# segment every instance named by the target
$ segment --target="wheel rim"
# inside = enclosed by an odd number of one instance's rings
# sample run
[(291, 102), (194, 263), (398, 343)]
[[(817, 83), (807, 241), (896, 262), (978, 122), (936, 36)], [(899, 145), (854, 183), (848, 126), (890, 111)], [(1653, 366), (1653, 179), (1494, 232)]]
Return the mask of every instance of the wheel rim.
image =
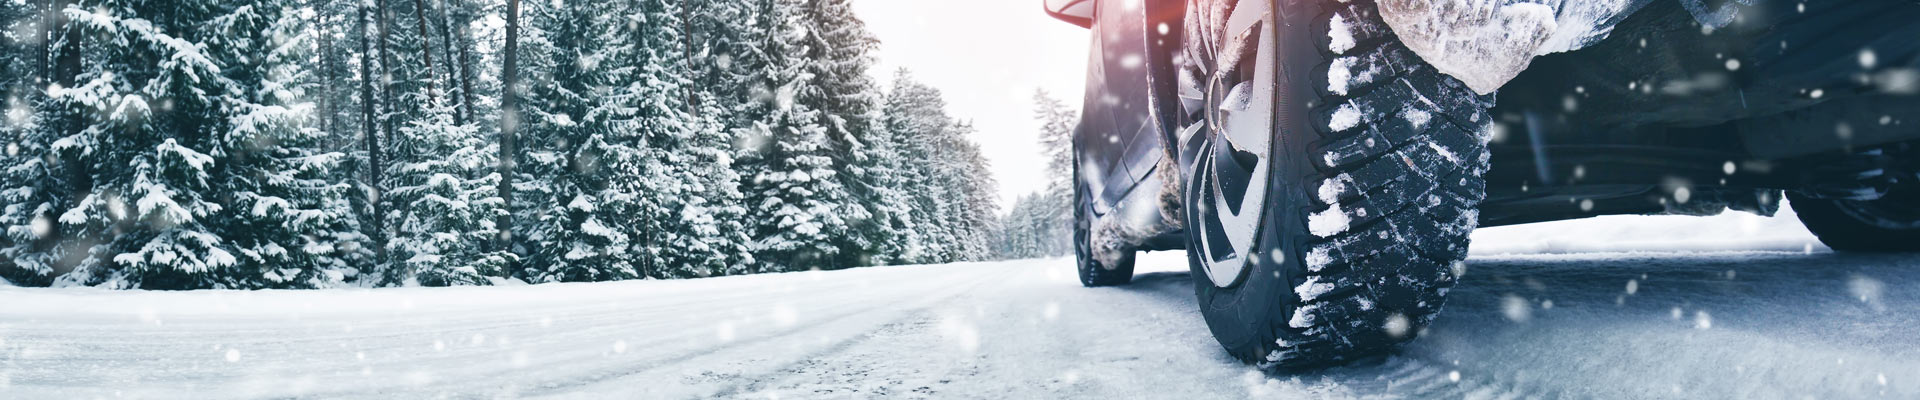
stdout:
[(1272, 154), (1274, 95), (1277, 89), (1275, 39), (1265, 26), (1271, 17), (1267, 1), (1250, 1), (1233, 8), (1221, 24), (1204, 17), (1188, 20), (1203, 28), (1191, 34), (1185, 47), (1187, 63), (1182, 68), (1180, 87), (1181, 104), (1190, 122), (1180, 133), (1183, 168), (1188, 178), (1189, 224), (1197, 258), (1211, 281), (1219, 288), (1236, 285), (1257, 257), (1254, 246), (1265, 209)]

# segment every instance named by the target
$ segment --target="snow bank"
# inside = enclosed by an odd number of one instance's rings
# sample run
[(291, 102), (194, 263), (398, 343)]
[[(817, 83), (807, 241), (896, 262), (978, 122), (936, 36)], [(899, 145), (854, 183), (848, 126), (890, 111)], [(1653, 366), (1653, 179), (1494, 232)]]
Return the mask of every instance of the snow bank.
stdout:
[(1762, 250), (1804, 252), (1825, 252), (1830, 250), (1802, 225), (1788, 202), (1784, 202), (1775, 217), (1765, 217), (1743, 212), (1731, 212), (1709, 217), (1677, 216), (1607, 216), (1583, 219), (1478, 229), (1474, 233), (1470, 252), (1476, 256), (1519, 254), (1559, 254), (1574, 253)]

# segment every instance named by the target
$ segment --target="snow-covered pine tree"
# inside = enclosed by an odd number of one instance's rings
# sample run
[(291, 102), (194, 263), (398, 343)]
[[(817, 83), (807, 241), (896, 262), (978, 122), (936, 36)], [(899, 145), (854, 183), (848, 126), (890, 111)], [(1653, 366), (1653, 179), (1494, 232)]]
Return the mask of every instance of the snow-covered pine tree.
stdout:
[(714, 227), (716, 234), (698, 236), (718, 255), (725, 257), (725, 269), (711, 271), (715, 274), (741, 274), (757, 271), (759, 267), (754, 257), (748, 217), (748, 205), (744, 202), (738, 156), (755, 141), (741, 134), (752, 130), (753, 122), (743, 118), (757, 102), (751, 98), (749, 67), (765, 62), (751, 37), (766, 37), (766, 27), (748, 23), (757, 20), (764, 2), (756, 0), (741, 1), (680, 1), (680, 24), (685, 30), (679, 38), (685, 44), (679, 55), (684, 73), (671, 73), (666, 76), (683, 76), (681, 88), (688, 102), (682, 104), (696, 117), (710, 125), (711, 131), (695, 130), (698, 134), (684, 142), (689, 149), (685, 154), (704, 160), (684, 164), (690, 176), (706, 177), (698, 188), (709, 194), (689, 198), (703, 201), (697, 209), (707, 213), (688, 213), (682, 217)]
[(487, 285), (508, 275), (509, 269), (518, 259), (513, 253), (493, 248), (492, 241), (499, 235), (493, 219), (504, 212), (504, 201), (497, 196), (496, 185), (500, 176), (492, 169), (498, 153), (474, 125), (459, 125), (452, 122), (453, 107), (441, 104), (431, 104), (425, 118), (409, 122), (394, 139), (395, 162), (389, 174), (392, 187), (387, 194), (396, 234), (390, 242), (385, 284), (407, 286)]
[[(0, 107), (12, 107), (14, 97), (33, 85), (32, 79), (39, 76), (38, 66), (33, 50), (40, 28), (35, 14), (42, 5), (41, 1), (35, 0), (30, 4), (21, 0), (0, 0), (0, 68), (12, 72), (0, 77), (0, 103)], [(8, 130), (13, 123), (0, 114), (0, 130)], [(10, 108), (0, 108), (1, 114)]]
[[(299, 1), (283, 0), (284, 5), (257, 1), (261, 13), (256, 21), (235, 24), (250, 31), (265, 28), (264, 32), (227, 50), (220, 56), (244, 97), (228, 118), (232, 127), (227, 139), (233, 148), (214, 152), (227, 158), (223, 180), (213, 183), (216, 191), (232, 198), (223, 200), (233, 211), (213, 219), (222, 225), (215, 231), (239, 254), (241, 274), (260, 272), (264, 280), (252, 287), (327, 287), (370, 278), (368, 271), (349, 261), (366, 257), (346, 193), (350, 186), (334, 180), (346, 155), (333, 150), (330, 134), (322, 129), (326, 115), (318, 113), (311, 91), (326, 95), (309, 68), (321, 57), (315, 44), (319, 40), (310, 13)], [(245, 15), (240, 10), (226, 16)]]
[(853, 197), (838, 177), (826, 119), (809, 105), (795, 101), (797, 94), (812, 90), (803, 43), (805, 31), (797, 3), (791, 0), (765, 0), (755, 26), (767, 28), (751, 53), (761, 58), (750, 63), (747, 77), (754, 102), (742, 108), (736, 118), (753, 123), (741, 133), (747, 142), (740, 166), (756, 256), (764, 272), (835, 268), (833, 261), (841, 255), (840, 239), (854, 234), (847, 217), (859, 211), (848, 209)]
[(1043, 253), (1042, 245), (1037, 227), (1041, 225), (1036, 217), (1042, 207), (1041, 194), (1036, 193), (1020, 196), (1010, 208), (1006, 216), (1002, 219), (1001, 230), (997, 236), (995, 244), (995, 254), (999, 259), (1019, 259), (1036, 257)]
[(882, 264), (890, 261), (893, 248), (887, 245), (899, 234), (892, 222), (896, 216), (881, 214), (901, 211), (886, 207), (889, 188), (880, 186), (893, 165), (879, 164), (884, 158), (873, 145), (881, 134), (883, 116), (880, 112), (880, 89), (869, 73), (876, 61), (872, 53), (878, 42), (855, 14), (850, 0), (802, 0), (800, 5), (804, 70), (809, 79), (795, 94), (795, 101), (820, 112), (830, 146), (836, 180), (849, 191), (848, 203), (839, 206), (853, 231), (835, 240), (841, 254), (829, 261), (830, 266), (847, 267)]
[(639, 227), (638, 237), (652, 258), (642, 264), (655, 277), (697, 277), (741, 273), (754, 262), (745, 225), (741, 223), (747, 209), (741, 206), (740, 177), (733, 171), (733, 138), (718, 120), (721, 109), (699, 100), (689, 77), (688, 39), (684, 30), (691, 25), (679, 0), (639, 0), (639, 10), (628, 21), (634, 28), (630, 39), (637, 47), (638, 77), (628, 88), (628, 97), (637, 101), (639, 118), (633, 122), (635, 138), (646, 142), (648, 164), (635, 171), (640, 173), (640, 192), (650, 194), (658, 212), (646, 215), (648, 219), (630, 224)]
[(519, 167), (527, 176), (515, 193), (523, 200), (516, 222), (530, 261), (523, 275), (535, 282), (620, 280), (642, 277), (641, 263), (651, 249), (636, 246), (636, 235), (651, 233), (639, 231), (628, 222), (647, 221), (661, 214), (650, 193), (641, 192), (641, 175), (659, 173), (660, 167), (646, 159), (645, 144), (631, 132), (636, 112), (625, 86), (634, 78), (635, 45), (625, 37), (637, 24), (629, 25), (624, 18), (637, 11), (628, 3), (570, 3), (543, 12), (527, 13), (526, 23), (546, 34), (545, 47), (522, 46), (521, 60), (529, 67), (530, 90), (521, 103), (524, 130), (520, 131), (525, 160)]
[(1034, 95), (1036, 120), (1040, 123), (1040, 143), (1041, 154), (1047, 162), (1048, 185), (1034, 200), (1040, 207), (1036, 209), (1042, 212), (1032, 216), (1039, 221), (1048, 229), (1040, 233), (1045, 239), (1037, 256), (1069, 254), (1072, 250), (1073, 226), (1073, 161), (1072, 136), (1078, 120), (1078, 112), (1043, 90), (1036, 90)]
[[(9, 194), (9, 235), (31, 244), (52, 237), (67, 246), (15, 245), (10, 255), (40, 263), (86, 255), (58, 280), (65, 283), (129, 288), (308, 287), (339, 285), (357, 272), (342, 266), (328, 241), (348, 213), (337, 199), (341, 188), (324, 180), (340, 155), (314, 150), (320, 131), (311, 127), (313, 104), (305, 102), (299, 61), (311, 48), (304, 24), (287, 1), (261, 1), (242, 5), (208, 1), (174, 2), (162, 5), (139, 1), (103, 1), (86, 8), (71, 5), (61, 11), (70, 21), (62, 30), (61, 57), (73, 57), (75, 86), (49, 86), (51, 114), (60, 119), (40, 157), (62, 165), (50, 171), (58, 177), (25, 177), (31, 184)], [(62, 193), (49, 195), (21, 193), (44, 190)]]
[(687, 97), (697, 105), (713, 107), (719, 113), (712, 116), (730, 130), (744, 128), (750, 124), (736, 117), (740, 109), (749, 105), (750, 84), (746, 82), (748, 66), (765, 60), (758, 53), (755, 38), (764, 37), (764, 33), (769, 27), (749, 22), (762, 20), (761, 10), (768, 4), (764, 0), (699, 1), (682, 0), (682, 20), (687, 32), (681, 39), (686, 43), (687, 53), (683, 54), (692, 84)]
[[(748, 213), (741, 190), (741, 178), (735, 171), (733, 138), (721, 124), (704, 115), (718, 114), (714, 107), (694, 106), (700, 113), (683, 122), (677, 131), (670, 125), (655, 125), (656, 133), (667, 135), (658, 141), (664, 168), (669, 171), (668, 184), (679, 188), (661, 192), (682, 194), (662, 202), (665, 216), (661, 235), (647, 238), (649, 244), (657, 247), (663, 277), (685, 278), (749, 273), (751, 267), (757, 264), (745, 219)], [(676, 72), (663, 69), (652, 73), (662, 81), (670, 81)], [(669, 108), (664, 104), (655, 104), (656, 110)], [(664, 99), (670, 96), (642, 97)], [(661, 88), (662, 93), (672, 89)]]
[(999, 228), (999, 209), (995, 195), (998, 183), (991, 177), (986, 159), (979, 149), (968, 137), (976, 132), (970, 122), (962, 121), (939, 131), (936, 141), (939, 156), (933, 160), (937, 182), (948, 186), (955, 196), (949, 197), (950, 222), (954, 225), (961, 253), (949, 261), (977, 261), (991, 258), (991, 240)]
[(53, 194), (38, 188), (55, 183), (58, 177), (48, 171), (53, 163), (45, 157), (53, 132), (41, 123), (41, 111), (50, 67), (46, 52), (50, 46), (46, 41), (47, 29), (51, 27), (50, 2), (35, 1), (30, 5), (11, 0), (2, 0), (0, 4), (0, 69), (16, 73), (0, 74), (0, 139), (8, 144), (0, 158), (0, 203), (7, 207), (0, 211), (0, 225), (21, 228), (0, 237), (0, 277), (20, 285), (43, 286), (51, 283), (62, 250), (51, 248), (58, 242), (50, 238), (54, 233), (49, 222), (43, 235), (34, 235), (32, 220), (41, 217), (40, 207), (63, 202)]
[(947, 217), (947, 199), (951, 197), (947, 187), (937, 184), (938, 177), (931, 161), (939, 150), (932, 138), (952, 123), (943, 110), (945, 105), (938, 92), (912, 79), (910, 73), (903, 69), (896, 72), (892, 90), (889, 94), (886, 109), (888, 131), (893, 135), (892, 146), (901, 159), (913, 161), (901, 164), (902, 189), (909, 195), (910, 217), (909, 235), (903, 240), (907, 250), (902, 256), (904, 261), (910, 263), (934, 263), (954, 259), (959, 249), (954, 247), (957, 238)]
[[(345, 227), (328, 239), (338, 250), (341, 261), (370, 277), (377, 273), (374, 243), (362, 228), (371, 210), (365, 179), (367, 164), (365, 147), (361, 141), (359, 81), (365, 79), (355, 71), (353, 47), (358, 45), (357, 17), (359, 2), (327, 0), (302, 0), (302, 15), (310, 20), (307, 28), (313, 50), (312, 54), (298, 63), (306, 70), (306, 98), (315, 104), (312, 126), (320, 130), (323, 136), (314, 147), (342, 153), (339, 161), (323, 180), (344, 185), (344, 193), (340, 196), (353, 215), (344, 221)], [(366, 285), (377, 284), (378, 277), (357, 282)]]
[(902, 264), (915, 262), (922, 253), (921, 246), (926, 240), (919, 230), (920, 221), (914, 219), (913, 199), (908, 186), (911, 172), (896, 135), (885, 123), (885, 113), (879, 115), (878, 125), (867, 138), (865, 157), (860, 160), (860, 184), (864, 185), (861, 197), (872, 213), (872, 218), (861, 229), (874, 244), (872, 262), (876, 265)]
[(938, 90), (913, 80), (910, 74), (903, 70), (896, 74), (893, 90), (888, 96), (887, 123), (902, 158), (916, 161), (907, 165), (907, 187), (911, 189), (914, 221), (922, 221), (915, 231), (926, 240), (917, 244), (926, 251), (912, 261), (927, 263), (985, 259), (991, 256), (991, 243), (999, 213), (993, 197), (995, 184), (987, 172), (986, 162), (977, 146), (966, 137), (974, 131), (969, 124), (953, 120), (945, 111), (945, 103)]

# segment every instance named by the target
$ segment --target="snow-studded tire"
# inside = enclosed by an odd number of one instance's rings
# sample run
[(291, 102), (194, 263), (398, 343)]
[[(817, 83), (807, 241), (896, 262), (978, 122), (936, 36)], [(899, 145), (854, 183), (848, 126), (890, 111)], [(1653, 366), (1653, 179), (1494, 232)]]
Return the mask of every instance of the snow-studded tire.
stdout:
[(1135, 256), (1131, 253), (1120, 256), (1120, 261), (1110, 268), (1099, 261), (1092, 252), (1091, 235), (1092, 202), (1085, 192), (1085, 183), (1080, 174), (1079, 163), (1076, 156), (1074, 171), (1074, 182), (1073, 201), (1075, 226), (1074, 235), (1074, 245), (1078, 275), (1084, 287), (1118, 286), (1130, 283), (1133, 273)]
[(1876, 200), (1827, 200), (1811, 198), (1798, 193), (1788, 193), (1791, 204), (1802, 223), (1825, 244), (1834, 250), (1850, 252), (1920, 252), (1920, 184), (1910, 183), (1893, 188), (1886, 196)]
[(1485, 190), (1491, 99), (1438, 72), (1402, 46), (1379, 17), (1371, 0), (1198, 0), (1188, 9), (1185, 54), (1180, 86), (1185, 125), (1180, 132), (1190, 262), (1202, 312), (1216, 338), (1234, 358), (1272, 368), (1314, 367), (1381, 351), (1411, 339), (1429, 323), (1458, 277)]

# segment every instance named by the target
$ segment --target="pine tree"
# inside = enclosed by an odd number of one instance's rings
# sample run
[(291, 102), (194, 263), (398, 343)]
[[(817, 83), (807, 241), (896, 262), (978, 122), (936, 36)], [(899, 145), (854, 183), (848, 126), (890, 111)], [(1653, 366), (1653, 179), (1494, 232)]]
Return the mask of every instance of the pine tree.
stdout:
[(847, 207), (854, 203), (838, 175), (827, 125), (819, 110), (795, 100), (798, 94), (812, 90), (802, 41), (805, 35), (797, 4), (786, 0), (766, 0), (758, 25), (768, 27), (754, 54), (761, 58), (751, 63), (747, 74), (754, 103), (742, 109), (738, 117), (753, 124), (742, 133), (748, 142), (741, 166), (756, 256), (765, 271), (783, 271), (835, 268), (833, 263), (843, 250), (838, 239), (854, 234), (847, 216), (861, 213)]
[(73, 78), (77, 86), (52, 85), (48, 110), (65, 126), (54, 127), (41, 157), (52, 160), (54, 177), (27, 176), (32, 191), (49, 190), (59, 194), (12, 193), (9, 197), (9, 232), (20, 244), (56, 237), (68, 246), (15, 245), (11, 254), (38, 264), (89, 254), (59, 279), (64, 283), (148, 288), (307, 287), (339, 285), (357, 273), (340, 262), (329, 240), (349, 213), (338, 199), (342, 187), (324, 181), (341, 155), (311, 149), (322, 135), (311, 126), (313, 105), (304, 101), (304, 77), (298, 63), (312, 47), (301, 20), (285, 2), (259, 2), (242, 5), (198, 1), (163, 5), (110, 2), (86, 9), (67, 6), (62, 41), (86, 41), (61, 48), (60, 57), (89, 60)]
[(884, 124), (886, 116), (881, 114), (879, 124), (867, 141), (867, 152), (860, 169), (864, 190), (862, 198), (874, 215), (862, 231), (873, 244), (874, 264), (885, 265), (915, 262), (925, 240), (919, 231), (921, 222), (915, 218), (909, 178), (912, 171), (907, 165), (908, 159), (903, 156), (897, 134)]
[[(38, 76), (37, 62), (32, 51), (38, 41), (36, 35), (40, 30), (36, 16), (40, 3), (36, 0), (31, 4), (17, 3), (13, 0), (0, 1), (0, 69), (13, 72), (0, 77), (0, 107), (0, 113), (25, 100), (14, 100), (20, 93), (24, 93), (33, 84), (32, 79)], [(11, 130), (15, 122), (6, 120), (4, 116), (0, 116), (0, 130)]]
[[(770, 27), (756, 22), (765, 16), (762, 10), (771, 4), (759, 0), (737, 1), (680, 1), (680, 25), (686, 28), (680, 38), (685, 45), (679, 55), (684, 73), (664, 72), (686, 78), (681, 88), (687, 100), (683, 105), (695, 117), (708, 122), (712, 130), (696, 130), (699, 134), (684, 142), (689, 150), (682, 153), (700, 160), (686, 164), (690, 175), (705, 178), (697, 187), (708, 195), (688, 198), (701, 200), (696, 209), (705, 213), (688, 213), (683, 218), (711, 227), (716, 234), (699, 236), (715, 254), (724, 258), (725, 269), (712, 271), (716, 274), (738, 274), (754, 272), (760, 269), (753, 253), (755, 240), (750, 231), (748, 205), (744, 199), (744, 166), (739, 160), (746, 155), (742, 148), (756, 148), (760, 137), (747, 135), (755, 125), (747, 116), (758, 115), (760, 102), (752, 97), (754, 93), (768, 93), (754, 82), (749, 72), (766, 61), (753, 38), (766, 38)], [(668, 58), (664, 55), (657, 59), (664, 63)]]
[(1065, 255), (1072, 249), (1061, 249), (1059, 221), (1049, 219), (1060, 213), (1054, 205), (1051, 193), (1038, 192), (1020, 196), (1001, 220), (996, 253), (1001, 259), (1016, 259), (1049, 257)]
[(997, 192), (997, 184), (990, 175), (980, 171), (989, 171), (987, 161), (978, 148), (968, 137), (976, 132), (970, 122), (959, 122), (939, 131), (936, 141), (939, 157), (931, 161), (936, 171), (934, 175), (956, 195), (948, 198), (950, 214), (948, 221), (954, 225), (961, 253), (946, 261), (977, 261), (991, 258), (991, 236), (999, 230), (999, 209), (993, 194)]
[(530, 270), (523, 274), (536, 282), (635, 279), (643, 274), (640, 264), (650, 249), (636, 246), (636, 235), (649, 234), (628, 223), (660, 214), (641, 189), (640, 175), (658, 172), (645, 156), (645, 143), (633, 134), (635, 110), (624, 85), (634, 78), (634, 44), (623, 39), (630, 26), (621, 17), (635, 12), (624, 3), (568, 3), (558, 8), (530, 15), (529, 25), (546, 34), (551, 47), (537, 50), (525, 46), (522, 60), (539, 73), (530, 77), (530, 90), (524, 104), (526, 162), (519, 167), (529, 178), (517, 194), (527, 200), (517, 227), (528, 246)]
[(505, 202), (496, 195), (500, 176), (492, 167), (498, 154), (473, 125), (453, 124), (452, 107), (437, 104), (430, 107), (426, 118), (410, 122), (396, 138), (397, 161), (390, 173), (394, 186), (388, 195), (395, 211), (396, 236), (392, 239), (386, 283), (391, 285), (414, 286), (489, 285), (496, 278), (506, 277), (518, 257), (510, 252), (495, 249), (491, 242), (500, 235), (493, 219), (505, 212)]
[(909, 253), (911, 262), (927, 263), (978, 260), (992, 256), (992, 236), (998, 223), (998, 210), (992, 195), (996, 185), (988, 175), (980, 172), (987, 170), (986, 161), (976, 146), (966, 137), (974, 131), (969, 124), (954, 120), (945, 112), (945, 103), (939, 91), (913, 80), (903, 69), (896, 74), (893, 91), (887, 100), (887, 120), (902, 158), (917, 161), (908, 165), (904, 179), (911, 190), (912, 219), (917, 222), (914, 231), (919, 240), (909, 249), (921, 249), (920, 253)]
[(1041, 154), (1047, 162), (1048, 185), (1035, 199), (1038, 213), (1031, 217), (1044, 223), (1045, 230), (1037, 233), (1043, 240), (1038, 256), (1067, 254), (1073, 250), (1071, 242), (1073, 233), (1073, 192), (1073, 153), (1072, 136), (1078, 120), (1077, 112), (1043, 90), (1036, 90), (1034, 97), (1035, 105), (1035, 117), (1040, 123), (1040, 143)]
[(1043, 252), (1041, 227), (1044, 195), (1026, 197), (1002, 222), (971, 126), (948, 115), (938, 91), (902, 77), (887, 95), (869, 76), (876, 42), (845, 0), (635, 0), (608, 3), (507, 1), (501, 8), (466, 0), (178, 0), (0, 0), (0, 68), (13, 73), (0, 74), (0, 139), (8, 140), (0, 164), (0, 278), (26, 285), (89, 285), (122, 288), (301, 288), (349, 285), (485, 285), (513, 277), (537, 282), (700, 277), (746, 273), (982, 259), (988, 255)]
[(835, 240), (841, 254), (828, 264), (844, 267), (871, 265), (889, 261), (887, 244), (899, 234), (892, 225), (895, 209), (871, 207), (886, 204), (891, 194), (882, 186), (893, 165), (879, 163), (883, 158), (874, 144), (882, 135), (879, 88), (869, 75), (875, 60), (872, 53), (878, 42), (855, 15), (850, 0), (804, 0), (800, 5), (804, 71), (809, 80), (796, 92), (795, 101), (820, 112), (835, 170), (835, 179), (849, 192), (848, 203), (839, 206), (853, 231)]
[(10, 2), (0, 4), (0, 70), (17, 71), (0, 77), (0, 138), (8, 143), (0, 160), (0, 181), (8, 185), (0, 191), (0, 203), (8, 206), (0, 212), (0, 223), (13, 228), (0, 238), (0, 277), (21, 285), (43, 286), (52, 283), (59, 251), (55, 250), (51, 223), (42, 224), (47, 231), (40, 235), (33, 234), (33, 221), (45, 215), (39, 208), (60, 202), (43, 188), (56, 183), (56, 175), (48, 173), (51, 162), (45, 158), (45, 146), (52, 142), (51, 133), (41, 121), (40, 105), (45, 104), (44, 89), (48, 81), (49, 65), (47, 35), (53, 21), (49, 15), (52, 3), (36, 1), (29, 7)]
[(518, 65), (521, 17), (521, 0), (507, 0), (505, 44), (502, 57), (501, 96), (498, 143), (499, 154), (495, 169), (500, 176), (496, 194), (505, 202), (506, 212), (497, 217), (496, 225), (501, 234), (495, 241), (495, 248), (515, 251), (519, 239), (513, 236), (518, 228), (513, 223), (517, 199), (514, 195), (514, 180), (519, 175), (518, 167), (522, 159), (522, 151), (517, 147), (516, 136), (523, 122), (518, 98), (521, 90)]
[(674, 0), (640, 0), (639, 19), (627, 21), (636, 29), (631, 38), (638, 48), (639, 76), (628, 88), (629, 98), (639, 100), (636, 135), (647, 143), (648, 159), (654, 163), (636, 171), (653, 173), (641, 176), (642, 192), (652, 197), (658, 213), (646, 214), (649, 218), (636, 224), (642, 229), (641, 242), (653, 259), (642, 264), (657, 277), (697, 277), (742, 273), (754, 262), (747, 229), (742, 222), (748, 210), (741, 206), (740, 177), (733, 170), (733, 138), (719, 121), (720, 109), (691, 96), (689, 41), (681, 28), (691, 26), (685, 10)]
[(959, 250), (953, 247), (957, 237), (949, 220), (946, 199), (952, 197), (946, 186), (938, 184), (939, 177), (930, 160), (934, 159), (939, 151), (932, 138), (953, 123), (943, 110), (945, 105), (938, 92), (913, 80), (907, 70), (896, 71), (892, 92), (889, 94), (886, 111), (888, 129), (893, 135), (893, 146), (901, 159), (915, 161), (903, 164), (900, 170), (903, 190), (909, 194), (909, 235), (901, 241), (908, 250), (902, 254), (903, 260), (910, 263), (934, 263), (953, 259)]

